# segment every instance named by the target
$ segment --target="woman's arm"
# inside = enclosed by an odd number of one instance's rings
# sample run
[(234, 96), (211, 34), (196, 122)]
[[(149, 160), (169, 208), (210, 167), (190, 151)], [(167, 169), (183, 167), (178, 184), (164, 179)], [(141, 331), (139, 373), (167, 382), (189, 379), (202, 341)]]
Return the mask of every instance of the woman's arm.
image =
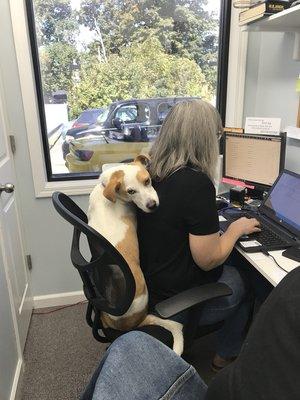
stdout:
[(239, 237), (260, 231), (259, 227), (259, 223), (255, 218), (250, 219), (243, 217), (231, 224), (227, 230), (222, 236), (218, 233), (207, 235), (197, 235), (189, 234), (189, 243), (192, 256), (196, 264), (202, 269), (208, 271), (222, 264), (227, 259)]

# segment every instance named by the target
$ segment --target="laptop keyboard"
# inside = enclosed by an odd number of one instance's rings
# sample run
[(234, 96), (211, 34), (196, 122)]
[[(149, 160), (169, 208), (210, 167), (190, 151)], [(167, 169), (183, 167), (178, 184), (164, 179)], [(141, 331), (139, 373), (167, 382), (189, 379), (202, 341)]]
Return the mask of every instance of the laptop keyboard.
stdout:
[(261, 232), (254, 233), (248, 236), (253, 240), (256, 240), (264, 246), (277, 246), (285, 246), (288, 242), (282, 238), (261, 221), (258, 216), (255, 216), (246, 212), (236, 213), (238, 214), (234, 215), (231, 213), (227, 212), (227, 214), (225, 211), (224, 216), (231, 222), (243, 217), (250, 218), (255, 218), (259, 221), (261, 225), (260, 226)]

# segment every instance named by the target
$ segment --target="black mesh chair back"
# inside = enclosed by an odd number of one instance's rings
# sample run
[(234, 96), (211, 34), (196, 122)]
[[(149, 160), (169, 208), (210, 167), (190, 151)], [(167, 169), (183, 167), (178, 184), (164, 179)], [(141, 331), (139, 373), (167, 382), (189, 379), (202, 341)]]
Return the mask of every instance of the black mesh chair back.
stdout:
[[(63, 193), (59, 192), (55, 192), (52, 197), (54, 206), (58, 213), (67, 221), (73, 225), (74, 229), (71, 250), (71, 260), (74, 266), (78, 271), (83, 282), (83, 288), (85, 296), (88, 300), (87, 319), (88, 324), (92, 327), (94, 336), (98, 341), (105, 342), (111, 342), (118, 334), (111, 329), (105, 330), (101, 323), (100, 312), (106, 312), (112, 315), (117, 316), (123, 315), (129, 308), (135, 296), (135, 280), (127, 263), (120, 253), (100, 234), (88, 225), (88, 220), (86, 215), (80, 207), (69, 197)], [(82, 234), (86, 236), (92, 257), (90, 261), (87, 261), (80, 250), (80, 238)], [(105, 336), (99, 335), (99, 330), (103, 331)]]

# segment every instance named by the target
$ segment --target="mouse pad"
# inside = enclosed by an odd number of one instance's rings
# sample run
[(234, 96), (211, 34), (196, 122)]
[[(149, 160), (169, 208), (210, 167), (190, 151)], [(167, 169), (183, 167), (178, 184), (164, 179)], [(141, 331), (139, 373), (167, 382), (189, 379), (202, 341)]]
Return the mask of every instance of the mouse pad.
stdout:
[(298, 261), (300, 262), (300, 248), (290, 247), (282, 253), (283, 256), (289, 258), (293, 260)]

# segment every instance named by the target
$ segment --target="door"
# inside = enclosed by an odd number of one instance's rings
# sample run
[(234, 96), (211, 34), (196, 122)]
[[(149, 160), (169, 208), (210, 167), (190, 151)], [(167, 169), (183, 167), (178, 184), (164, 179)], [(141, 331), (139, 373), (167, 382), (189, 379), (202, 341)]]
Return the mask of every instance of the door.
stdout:
[(31, 315), (32, 307), (32, 298), (31, 296), (22, 238), (22, 231), (20, 223), (20, 216), (18, 211), (17, 198), (21, 198), (17, 188), (12, 155), (8, 143), (8, 122), (6, 118), (5, 107), (4, 94), (0, 75), (0, 234), (2, 259), (3, 269), (5, 274), (9, 296), (9, 302), (11, 305), (15, 332), (20, 352), (22, 353), (24, 347)]

